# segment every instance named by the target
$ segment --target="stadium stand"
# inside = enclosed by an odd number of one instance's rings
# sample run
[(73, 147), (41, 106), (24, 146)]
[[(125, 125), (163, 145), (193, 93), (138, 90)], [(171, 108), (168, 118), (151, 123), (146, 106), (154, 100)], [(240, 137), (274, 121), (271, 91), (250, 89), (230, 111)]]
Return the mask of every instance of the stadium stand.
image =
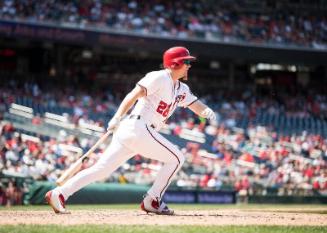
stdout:
[[(321, 132), (326, 129), (320, 127), (320, 131), (313, 125), (306, 125), (305, 120), (315, 118), (303, 118), (303, 128), (295, 124), (285, 128), (285, 122), (277, 120), (275, 125), (277, 130), (270, 127), (277, 117), (281, 118), (283, 115), (274, 113), (270, 115), (261, 112), (284, 112), (288, 117), (285, 121), (295, 118), (303, 112), (307, 115), (311, 114), (303, 110), (289, 112), (275, 104), (276, 110), (262, 111), (259, 106), (272, 108), (273, 104), (263, 98), (251, 103), (242, 103), (242, 100), (232, 101), (215, 102), (217, 114), (221, 117), (218, 122), (192, 121), (189, 113), (179, 112), (167, 128), (165, 132), (167, 137), (174, 136), (183, 137), (191, 141), (184, 143), (173, 139), (184, 151), (188, 160), (174, 183), (178, 187), (189, 187), (207, 189), (236, 189), (240, 195), (264, 193), (274, 190), (280, 194), (304, 194), (325, 193), (327, 189), (326, 174), (327, 146), (326, 139)], [(37, 88), (39, 95), (27, 98), (23, 95), (12, 98), (2, 98), (2, 103), (10, 107), (6, 109), (4, 121), (17, 123), (17, 119), (24, 119), (23, 124), (37, 124), (39, 131), (16, 129), (8, 122), (2, 126), (1, 139), (4, 145), (2, 149), (3, 172), (7, 174), (19, 174), (39, 180), (55, 181), (59, 174), (60, 170), (65, 169), (82, 151), (86, 151), (92, 144), (92, 137), (78, 139), (70, 136), (68, 124), (75, 128), (80, 124), (82, 120), (94, 125), (94, 119), (82, 117), (74, 112), (67, 113), (66, 118), (56, 111), (68, 103), (59, 101), (47, 110), (53, 114), (40, 110), (45, 107), (41, 103), (48, 102), (40, 98), (43, 94), (42, 88)], [(107, 182), (125, 182), (144, 184), (150, 184), (160, 164), (136, 156), (116, 172)], [(238, 123), (245, 119), (237, 120), (237, 116), (247, 116), (251, 110), (246, 106), (251, 106), (257, 109), (257, 113), (245, 120), (249, 123), (239, 127)], [(54, 125), (56, 134), (50, 134), (52, 123), (48, 121), (49, 117), (64, 118), (64, 123)], [(13, 89), (2, 89), (2, 96), (9, 96), (15, 93), (24, 92), (17, 87)], [(85, 166), (93, 164), (101, 153), (100, 149)], [(70, 107), (85, 107), (82, 102), (76, 101)], [(83, 99), (86, 93), (80, 93), (72, 99)], [(54, 88), (53, 92), (47, 92), (50, 96), (60, 91)], [(92, 102), (92, 106), (97, 106), (106, 102)], [(98, 126), (103, 130), (105, 118)], [(39, 119), (35, 121), (34, 113), (39, 113)], [(27, 89), (26, 95), (35, 88)], [(17, 112), (20, 107), (25, 114)], [(68, 96), (60, 96), (64, 99), (69, 100)], [(88, 99), (98, 99), (91, 95)], [(321, 122), (326, 123), (326, 119), (322, 118)], [(86, 132), (80, 131), (79, 136)], [(8, 117), (15, 115), (16, 119)], [(87, 104), (87, 108), (94, 108)], [(64, 144), (71, 148), (64, 148)], [(322, 106), (327, 104), (321, 101)]]
[[(232, 69), (229, 65), (231, 59), (217, 61), (204, 57), (194, 68), (189, 84), (217, 114), (218, 118), (216, 122), (208, 122), (183, 109), (178, 110), (162, 131), (163, 135), (176, 143), (186, 155), (186, 162), (171, 186), (179, 189), (234, 190), (241, 196), (274, 194), (279, 195), (327, 195), (327, 91), (326, 66), (322, 72), (317, 68), (299, 66), (294, 70), (285, 64), (282, 71), (292, 73), (292, 77), (304, 71), (307, 75), (302, 81), (289, 81), (285, 75), (272, 69), (263, 74), (268, 79), (260, 79), (261, 71), (252, 72), (255, 61), (236, 58)], [(128, 48), (121, 55), (114, 46), (103, 52), (101, 47), (91, 50), (91, 55), (84, 54), (86, 49), (72, 45), (53, 44), (48, 41), (37, 42), (16, 38), (12, 40), (1, 34), (0, 59), (0, 165), (0, 201), (1, 205), (23, 204), (23, 196), (28, 193), (28, 182), (39, 180), (54, 182), (58, 177), (76, 158), (89, 149), (104, 131), (108, 120), (113, 116), (124, 93), (134, 86), (144, 69), (158, 65), (158, 55), (140, 56), (133, 54), (133, 48)], [(61, 27), (121, 32), (141, 36), (154, 35), (175, 41), (192, 40), (210, 43), (218, 41), (230, 44), (264, 46), (268, 48), (299, 49), (324, 53), (327, 49), (327, 32), (326, 5), (305, 1), (250, 1), (162, 1), (158, 0), (144, 1), (102, 1), (98, 0), (66, 1), (25, 1), (8, 0), (0, 2), (0, 22), (22, 22), (31, 25), (57, 25)], [(152, 183), (160, 164), (137, 155), (103, 182), (132, 183), (146, 185)], [(84, 168), (92, 165), (98, 158), (104, 148), (99, 148), (85, 164)], [(56, 57), (57, 51), (67, 50), (67, 60), (57, 62), (66, 54)], [(33, 54), (35, 47), (41, 51), (39, 56)]]
[(326, 38), (327, 24), (323, 9), (311, 4), (299, 4), (305, 9), (313, 9), (316, 13), (313, 15), (294, 7), (291, 3), (285, 2), (272, 3), (271, 1), (193, 1), (182, 2), (170, 1), (102, 1), (98, 0), (90, 1), (43, 1), (41, 5), (37, 0), (25, 1), (5, 0), (0, 7), (0, 17), (4, 19), (14, 19), (32, 22), (57, 22), (82, 28), (87, 26), (120, 30), (145, 34), (155, 34), (163, 36), (173, 36), (179, 38), (195, 37), (210, 40), (220, 40), (230, 42), (244, 41), (248, 43), (261, 44), (277, 44), (312, 47), (318, 49), (322, 48), (326, 49)]

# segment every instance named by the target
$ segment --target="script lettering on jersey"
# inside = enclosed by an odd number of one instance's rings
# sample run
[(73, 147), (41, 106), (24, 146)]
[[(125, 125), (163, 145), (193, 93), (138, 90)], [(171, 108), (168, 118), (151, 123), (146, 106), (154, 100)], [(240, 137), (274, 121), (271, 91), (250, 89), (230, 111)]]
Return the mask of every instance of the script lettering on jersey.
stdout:
[(175, 103), (178, 103), (184, 100), (186, 96), (186, 93), (184, 93), (181, 95), (176, 96)]

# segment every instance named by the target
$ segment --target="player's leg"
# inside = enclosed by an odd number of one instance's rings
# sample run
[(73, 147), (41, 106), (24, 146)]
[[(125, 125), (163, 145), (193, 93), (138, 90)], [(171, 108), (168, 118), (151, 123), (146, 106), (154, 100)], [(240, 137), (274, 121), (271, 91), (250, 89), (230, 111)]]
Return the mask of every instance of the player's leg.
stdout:
[(70, 179), (62, 186), (58, 187), (51, 191), (47, 193), (46, 199), (53, 208), (56, 213), (62, 213), (66, 212), (64, 205), (64, 201), (68, 199), (72, 194), (89, 184), (96, 181), (101, 180), (107, 177), (120, 166), (135, 154), (130, 150), (124, 146), (114, 137), (111, 143), (101, 156), (99, 160), (92, 166), (86, 169), (81, 171), (74, 176)]
[(69, 180), (62, 186), (58, 188), (64, 196), (65, 200), (74, 193), (89, 184), (96, 181), (104, 179), (107, 177), (126, 161), (133, 156), (133, 152), (121, 145), (121, 143), (114, 139), (104, 152), (96, 163), (92, 166), (78, 173), (74, 177)]
[(163, 165), (160, 170), (153, 184), (144, 200), (142, 204), (142, 209), (150, 212), (154, 212), (160, 214), (173, 214), (173, 211), (168, 209), (168, 208), (161, 200), (165, 192), (175, 175), (179, 171), (183, 164), (185, 160), (184, 156), (180, 150), (173, 144), (157, 132), (150, 127), (146, 126), (143, 140), (139, 144), (138, 152), (144, 156), (153, 159), (163, 162)]

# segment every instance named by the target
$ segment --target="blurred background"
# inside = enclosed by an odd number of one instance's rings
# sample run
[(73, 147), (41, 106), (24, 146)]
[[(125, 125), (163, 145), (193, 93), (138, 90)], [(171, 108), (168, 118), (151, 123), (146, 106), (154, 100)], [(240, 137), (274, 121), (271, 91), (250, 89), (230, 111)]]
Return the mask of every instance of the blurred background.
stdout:
[[(190, 71), (188, 84), (195, 95), (213, 108), (218, 117), (217, 121), (209, 122), (196, 116), (186, 109), (178, 109), (161, 133), (179, 147), (186, 156), (186, 162), (167, 192), (165, 199), (170, 202), (189, 203), (327, 203), (327, 0), (289, 0), (273, 1), (269, 0), (173, 1), (150, 0), (146, 1), (86, 0), (61, 1), (51, 0), (0, 0), (0, 204), (5, 206), (43, 203), (43, 195), (68, 166), (91, 147), (105, 130), (108, 120), (112, 117), (123, 98), (148, 71), (161, 69), (162, 55), (167, 48), (178, 45), (185, 46), (198, 58)], [(136, 155), (107, 179), (81, 191), (71, 199), (72, 203), (103, 203), (140, 201), (147, 188), (151, 185), (161, 164)], [(92, 165), (101, 154), (106, 145), (102, 145), (84, 164), (84, 168)]]

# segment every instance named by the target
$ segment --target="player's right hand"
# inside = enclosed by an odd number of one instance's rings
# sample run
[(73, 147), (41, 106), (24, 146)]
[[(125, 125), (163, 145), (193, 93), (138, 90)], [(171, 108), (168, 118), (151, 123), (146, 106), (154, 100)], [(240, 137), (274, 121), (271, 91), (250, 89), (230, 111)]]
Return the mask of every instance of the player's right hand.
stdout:
[(113, 117), (108, 123), (107, 131), (111, 131), (113, 132), (117, 129), (120, 122), (120, 118), (118, 117)]

